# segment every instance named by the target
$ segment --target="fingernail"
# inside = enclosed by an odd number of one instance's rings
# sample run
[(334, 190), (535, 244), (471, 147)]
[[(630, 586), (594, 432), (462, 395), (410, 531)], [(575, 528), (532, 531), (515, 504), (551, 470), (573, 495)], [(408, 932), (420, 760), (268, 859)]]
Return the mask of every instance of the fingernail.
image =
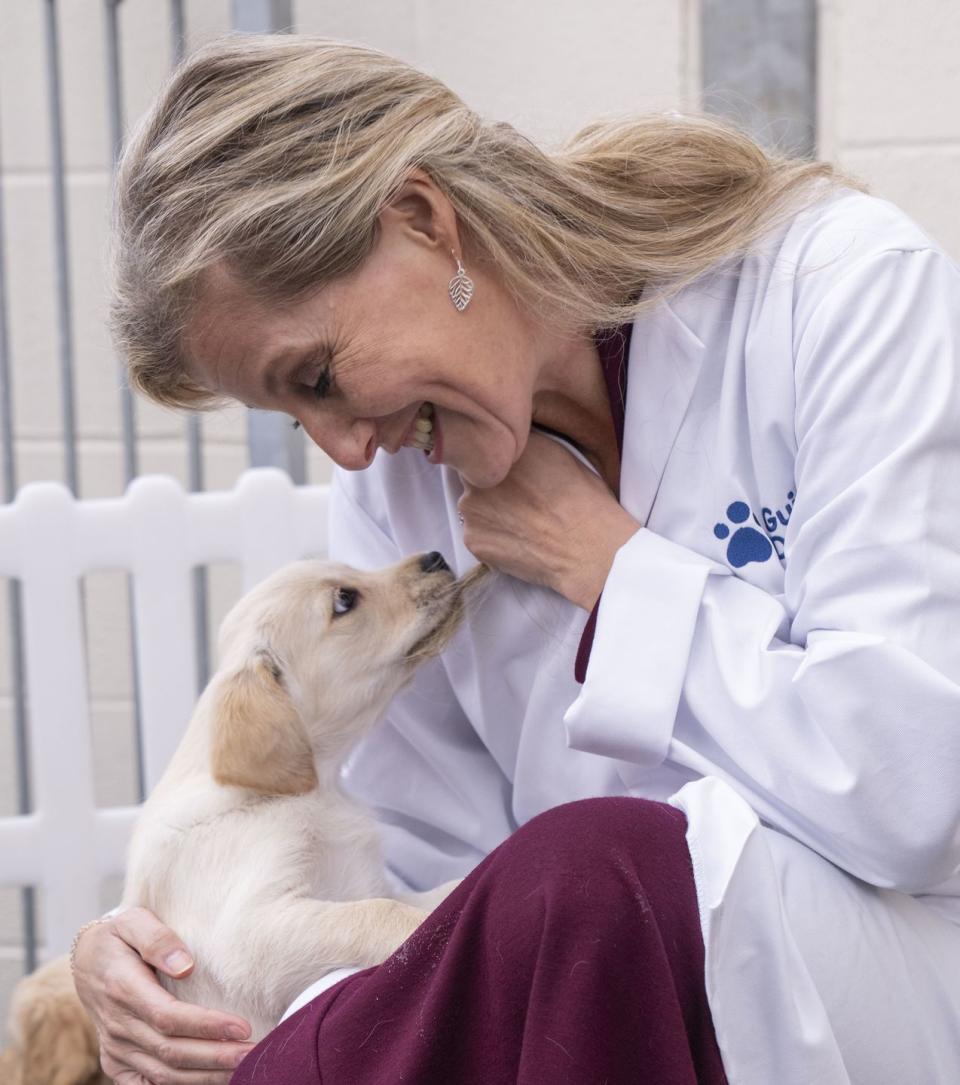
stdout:
[(175, 974), (180, 974), (189, 968), (193, 963), (191, 959), (185, 952), (179, 950), (174, 952), (166, 958), (165, 963), (168, 969)]
[(247, 1036), (247, 1031), (239, 1026), (229, 1026), (226, 1030), (226, 1034), (227, 1038), (238, 1041), (246, 1040)]

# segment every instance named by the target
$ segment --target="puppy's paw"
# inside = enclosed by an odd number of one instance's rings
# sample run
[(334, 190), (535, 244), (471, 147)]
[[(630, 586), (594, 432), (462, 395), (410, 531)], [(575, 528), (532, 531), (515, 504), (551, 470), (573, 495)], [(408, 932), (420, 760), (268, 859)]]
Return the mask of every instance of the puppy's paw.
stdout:
[(64, 957), (53, 960), (22, 980), (15, 989), (11, 1005), (9, 1031), (12, 1041), (12, 1058), (19, 1062), (17, 1085), (85, 1085), (100, 1081), (99, 1048), (95, 1030), (75, 991), (68, 960)]
[(398, 899), (406, 903), (423, 909), (428, 913), (432, 911), (442, 903), (450, 893), (460, 885), (463, 879), (454, 879), (431, 890), (398, 895)]

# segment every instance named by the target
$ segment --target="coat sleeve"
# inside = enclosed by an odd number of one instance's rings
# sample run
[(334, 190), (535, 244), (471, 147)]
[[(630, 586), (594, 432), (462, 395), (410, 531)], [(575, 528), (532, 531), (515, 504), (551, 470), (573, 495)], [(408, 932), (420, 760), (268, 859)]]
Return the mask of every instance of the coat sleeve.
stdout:
[[(431, 660), (419, 667), (412, 680), (392, 701), (387, 713), (349, 758), (342, 775), (347, 790), (374, 809), (378, 820), (388, 871), (400, 889), (421, 891), (465, 875), (514, 828), (509, 821), (509, 784), (463, 713), (440, 659)], [(335, 471), (331, 486), (329, 512), (329, 558), (363, 569), (374, 569), (393, 564), (402, 558), (381, 509), (365, 507), (367, 497), (375, 490), (367, 473)]]
[(846, 268), (822, 301), (795, 309), (809, 314), (794, 334), (796, 401), (796, 498), (784, 539), (786, 556), (784, 602), (734, 575), (729, 568), (642, 527), (617, 553), (601, 599), (595, 640), (582, 692), (564, 717), (570, 746), (622, 759), (642, 770), (666, 760), (726, 780), (764, 819), (868, 883), (914, 892), (939, 885), (960, 871), (960, 268), (933, 248), (874, 252)]

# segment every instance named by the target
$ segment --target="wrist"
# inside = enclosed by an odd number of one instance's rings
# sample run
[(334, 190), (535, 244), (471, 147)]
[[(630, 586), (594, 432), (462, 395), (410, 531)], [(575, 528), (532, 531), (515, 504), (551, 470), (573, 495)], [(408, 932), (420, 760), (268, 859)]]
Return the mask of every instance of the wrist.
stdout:
[(75, 973), (76, 956), (79, 945), (83, 935), (93, 928), (109, 921), (127, 909), (123, 906), (118, 906), (101, 916), (90, 921), (81, 927), (76, 933), (73, 939), (69, 954), (69, 963), (71, 975)]
[(591, 525), (592, 529), (581, 538), (582, 546), (578, 548), (578, 560), (570, 566), (563, 577), (557, 590), (569, 600), (588, 612), (592, 611), (604, 587), (617, 552), (643, 525), (618, 504), (600, 522), (596, 521)]

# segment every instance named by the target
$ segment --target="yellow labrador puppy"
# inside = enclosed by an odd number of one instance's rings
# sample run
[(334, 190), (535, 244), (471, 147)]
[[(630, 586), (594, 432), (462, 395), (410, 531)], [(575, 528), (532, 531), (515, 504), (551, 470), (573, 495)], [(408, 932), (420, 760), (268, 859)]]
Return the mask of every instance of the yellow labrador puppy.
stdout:
[[(278, 571), (241, 599), (225, 618), (220, 633), (220, 665), (200, 699), (172, 762), (140, 813), (130, 845), (123, 904), (148, 907), (189, 946), (197, 964), (188, 979), (160, 981), (182, 1000), (241, 1015), (252, 1023), (252, 1040), (263, 1038), (302, 989), (337, 967), (377, 965), (397, 949), (457, 882), (424, 893), (396, 895), (387, 881), (372, 813), (342, 790), (339, 774), (344, 761), (421, 662), (440, 653), (460, 625), (466, 592), (488, 572), (481, 565), (458, 582), (439, 553), (432, 551), (373, 573), (321, 561), (299, 561)], [(67, 1054), (53, 1046), (52, 1033), (63, 1035), (65, 1015), (78, 1014), (76, 1061), (90, 1072), (90, 1026), (74, 993), (66, 961), (56, 961), (22, 983), (10, 1029), (24, 1057), (47, 1050), (62, 1066)], [(23, 1085), (84, 1082), (86, 1077), (61, 1078), (48, 1061), (42, 1076), (23, 1079)]]

